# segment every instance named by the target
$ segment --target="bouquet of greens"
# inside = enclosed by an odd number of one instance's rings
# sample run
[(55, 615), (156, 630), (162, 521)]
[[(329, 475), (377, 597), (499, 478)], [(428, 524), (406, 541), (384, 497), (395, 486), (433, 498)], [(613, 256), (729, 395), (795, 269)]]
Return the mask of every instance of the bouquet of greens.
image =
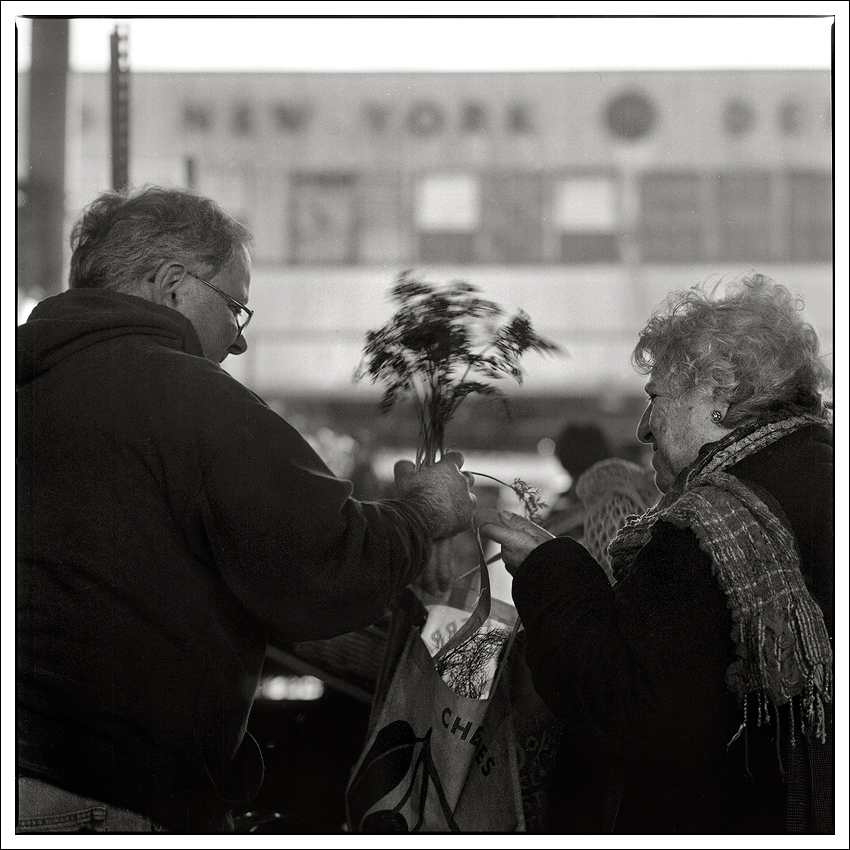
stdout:
[[(416, 279), (410, 271), (400, 275), (389, 296), (398, 309), (387, 324), (378, 330), (368, 332), (362, 361), (355, 376), (384, 385), (381, 408), (385, 413), (401, 400), (412, 400), (420, 423), (415, 467), (435, 463), (445, 452), (446, 427), (463, 401), (472, 394), (505, 400), (505, 395), (492, 383), (508, 376), (521, 384), (520, 358), (528, 351), (555, 352), (559, 348), (536, 334), (527, 315), (521, 310), (507, 320), (501, 306), (481, 297), (476, 286), (460, 281), (441, 286)], [(479, 699), (488, 677), (488, 666), (505, 645), (508, 632), (501, 629), (479, 629), (442, 658), (436, 670), (456, 694)], [(434, 543), (428, 568), (429, 586), (444, 591), (452, 577), (450, 540)], [(540, 521), (540, 509), (546, 506), (538, 497), (539, 491), (517, 477), (512, 486), (480, 472), (471, 473), (510, 487), (524, 503), (527, 516), (534, 521)]]
[[(509, 376), (521, 385), (523, 377), (519, 359), (527, 352), (551, 353), (559, 351), (559, 347), (536, 334), (527, 313), (520, 310), (508, 319), (499, 305), (480, 296), (478, 288), (466, 282), (454, 282), (442, 286), (418, 280), (411, 272), (403, 272), (391, 290), (390, 298), (398, 307), (389, 322), (378, 330), (367, 333), (363, 359), (356, 373), (357, 378), (369, 377), (373, 383), (384, 384), (381, 409), (386, 412), (402, 399), (411, 399), (418, 415), (420, 430), (415, 466), (434, 463), (444, 454), (446, 427), (465, 398), (474, 394), (506, 400), (504, 393), (491, 383)], [(538, 500), (538, 490), (517, 479), (510, 486), (523, 502), (530, 520), (540, 520), (539, 509), (545, 505)], [(474, 475), (493, 478), (474, 471)]]

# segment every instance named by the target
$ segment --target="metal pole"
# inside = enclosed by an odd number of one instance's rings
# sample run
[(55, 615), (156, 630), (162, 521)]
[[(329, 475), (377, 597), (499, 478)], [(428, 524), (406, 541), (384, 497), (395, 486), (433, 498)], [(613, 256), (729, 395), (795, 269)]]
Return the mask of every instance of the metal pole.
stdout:
[(115, 27), (110, 37), (111, 49), (110, 81), (111, 101), (111, 138), (112, 184), (114, 190), (123, 190), (129, 186), (129, 86), (128, 37), (126, 27)]
[(32, 48), (29, 87), (29, 135), (27, 147), (29, 172), (21, 175), (25, 205), (19, 212), (23, 216), (25, 226), (21, 228), (26, 237), (19, 259), (19, 288), (37, 299), (62, 292), (63, 286), (63, 258), (65, 199), (66, 92), (68, 61), (69, 27), (68, 19), (34, 18), (32, 22)]

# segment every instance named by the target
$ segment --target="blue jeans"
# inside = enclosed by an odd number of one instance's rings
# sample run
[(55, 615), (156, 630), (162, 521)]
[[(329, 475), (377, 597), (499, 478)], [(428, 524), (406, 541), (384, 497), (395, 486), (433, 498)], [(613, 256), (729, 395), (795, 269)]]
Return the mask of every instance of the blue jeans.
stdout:
[(158, 833), (166, 831), (148, 817), (123, 808), (80, 796), (34, 778), (22, 777), (18, 779), (18, 814), (16, 834), (33, 833)]

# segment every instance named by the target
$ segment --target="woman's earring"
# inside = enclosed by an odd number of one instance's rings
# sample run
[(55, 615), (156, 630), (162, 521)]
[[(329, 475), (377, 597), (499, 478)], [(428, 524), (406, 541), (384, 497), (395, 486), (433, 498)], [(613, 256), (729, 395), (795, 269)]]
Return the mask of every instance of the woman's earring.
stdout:
[(720, 424), (723, 418), (723, 415), (720, 410), (712, 410), (711, 417), (712, 421), (716, 424)]

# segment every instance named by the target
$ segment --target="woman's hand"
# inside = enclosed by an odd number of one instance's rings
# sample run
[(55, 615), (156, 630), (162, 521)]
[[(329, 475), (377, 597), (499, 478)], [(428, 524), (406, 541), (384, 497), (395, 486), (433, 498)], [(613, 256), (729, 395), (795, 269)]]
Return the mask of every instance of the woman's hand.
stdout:
[(493, 509), (481, 509), (474, 515), (474, 522), (481, 535), (502, 545), (502, 558), (508, 570), (512, 576), (533, 550), (542, 543), (554, 538), (552, 534), (529, 520), (507, 511), (497, 511)]

